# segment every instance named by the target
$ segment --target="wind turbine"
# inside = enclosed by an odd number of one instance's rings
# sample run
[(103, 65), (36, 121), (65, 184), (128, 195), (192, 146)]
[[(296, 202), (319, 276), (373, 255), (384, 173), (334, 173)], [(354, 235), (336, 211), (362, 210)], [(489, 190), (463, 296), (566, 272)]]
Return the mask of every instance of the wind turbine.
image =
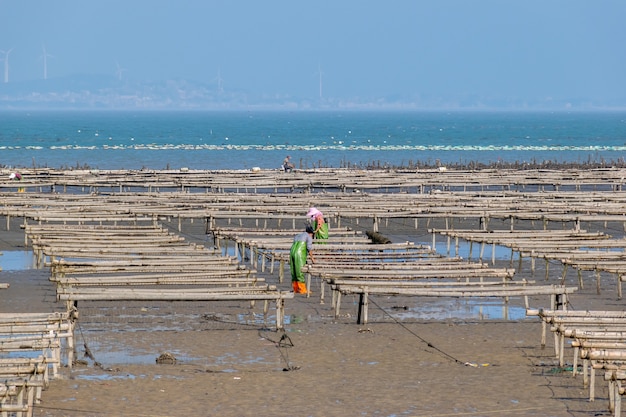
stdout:
[(4, 83), (8, 83), (9, 81), (9, 55), (13, 48), (10, 49), (6, 51), (0, 49), (0, 53), (4, 54), (3, 62), (4, 60)]
[(319, 77), (319, 98), (321, 99), (323, 96), (322, 77), (323, 74), (320, 65), (318, 65), (318, 71), (316, 75), (320, 76)]
[(120, 67), (119, 63), (116, 60), (116, 74), (118, 78), (118, 80), (122, 81), (122, 75), (125, 70), (126, 72), (126, 69)]
[(48, 54), (47, 54), (46, 50), (45, 45), (42, 44), (43, 55), (42, 55), (44, 66), (44, 80), (48, 79), (47, 78), (47, 58), (49, 57), (53, 57), (52, 55)]
[(220, 67), (219, 69), (218, 67), (217, 77), (212, 80), (217, 82), (217, 87), (218, 93), (223, 93), (223, 80), (221, 77)]

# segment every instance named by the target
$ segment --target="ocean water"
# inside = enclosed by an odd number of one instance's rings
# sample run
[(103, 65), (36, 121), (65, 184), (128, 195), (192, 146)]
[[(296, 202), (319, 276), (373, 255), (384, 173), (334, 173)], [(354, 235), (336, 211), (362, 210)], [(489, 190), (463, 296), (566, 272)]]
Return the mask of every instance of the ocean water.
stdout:
[(384, 166), (407, 167), (418, 163), (451, 165), (477, 163), (493, 164), (499, 162), (559, 163), (622, 162), (626, 156), (626, 112), (318, 112), (277, 112), (255, 111), (224, 112), (54, 111), (2, 111), (0, 115), (0, 166), (109, 169), (221, 169), (278, 168), (287, 154), (299, 168)]

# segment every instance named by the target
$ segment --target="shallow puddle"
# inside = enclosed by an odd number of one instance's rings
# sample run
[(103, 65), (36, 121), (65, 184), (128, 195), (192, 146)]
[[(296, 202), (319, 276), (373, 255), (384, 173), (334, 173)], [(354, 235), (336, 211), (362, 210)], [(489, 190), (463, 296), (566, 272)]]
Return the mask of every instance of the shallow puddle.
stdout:
[(479, 300), (467, 299), (444, 300), (437, 300), (421, 303), (416, 306), (399, 306), (391, 310), (391, 315), (397, 319), (402, 320), (440, 320), (451, 319), (474, 320), (509, 320), (514, 321), (526, 318), (526, 311), (525, 307), (508, 305), (501, 299), (483, 299)]
[(4, 251), (0, 252), (0, 270), (5, 271), (18, 271), (23, 270), (36, 269), (36, 260), (33, 251), (29, 250), (22, 250), (20, 251)]

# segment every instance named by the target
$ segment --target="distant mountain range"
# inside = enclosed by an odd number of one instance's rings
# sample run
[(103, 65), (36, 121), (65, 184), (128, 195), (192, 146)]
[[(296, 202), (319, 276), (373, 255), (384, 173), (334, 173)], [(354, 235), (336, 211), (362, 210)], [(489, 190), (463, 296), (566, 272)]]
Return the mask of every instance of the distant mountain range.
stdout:
[(352, 110), (389, 110), (482, 109), (549, 110), (626, 109), (626, 101), (599, 104), (587, 99), (538, 99), (533, 101), (496, 97), (482, 97), (475, 95), (452, 97), (408, 97), (394, 96), (386, 97), (318, 98), (295, 97), (284, 95), (261, 95), (240, 91), (220, 91), (215, 86), (182, 79), (159, 81), (130, 81), (102, 75), (76, 75), (72, 76), (21, 82), (0, 83), (0, 110), (17, 109), (107, 109), (184, 110), (237, 110), (250, 109), (317, 110), (339, 109)]

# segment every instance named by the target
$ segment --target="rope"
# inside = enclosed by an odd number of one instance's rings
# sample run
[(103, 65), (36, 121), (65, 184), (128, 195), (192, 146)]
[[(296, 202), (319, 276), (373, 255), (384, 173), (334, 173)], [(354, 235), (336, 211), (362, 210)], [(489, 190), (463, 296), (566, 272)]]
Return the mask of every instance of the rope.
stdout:
[(374, 301), (370, 295), (369, 301), (381, 310), (384, 314), (390, 318), (397, 324), (414, 336), (419, 340), (430, 348), (441, 354), (444, 357), (458, 364), (463, 365), (472, 365), (468, 362), (464, 362), (460, 360), (445, 352), (439, 348), (435, 346), (404, 325), (403, 323), (399, 321)]
[[(109, 411), (96, 411), (92, 409), (88, 410), (87, 409), (71, 408), (54, 407), (46, 406), (39, 404), (35, 404), (32, 406), (33, 410), (37, 409), (42, 410), (52, 410), (62, 412), (82, 413), (84, 415), (105, 416), (114, 415)], [(142, 414), (138, 414), (134, 413), (130, 414), (124, 411), (124, 415), (128, 417), (168, 417), (168, 415)]]
[(83, 344), (85, 351), (84, 356), (89, 358), (90, 359), (94, 362), (94, 366), (103, 369), (102, 364), (97, 361), (88, 346), (81, 327), (79, 322), (76, 322), (78, 329), (82, 339), (83, 339)]
[(260, 329), (258, 333), (260, 337), (273, 343), (278, 349), (281, 357), (286, 365), (283, 369), (283, 371), (291, 371), (300, 369), (300, 366), (291, 366), (288, 354), (288, 349), (295, 346), (290, 338), (284, 330), (280, 330), (281, 336), (279, 340), (273, 340), (269, 338), (262, 334)]

